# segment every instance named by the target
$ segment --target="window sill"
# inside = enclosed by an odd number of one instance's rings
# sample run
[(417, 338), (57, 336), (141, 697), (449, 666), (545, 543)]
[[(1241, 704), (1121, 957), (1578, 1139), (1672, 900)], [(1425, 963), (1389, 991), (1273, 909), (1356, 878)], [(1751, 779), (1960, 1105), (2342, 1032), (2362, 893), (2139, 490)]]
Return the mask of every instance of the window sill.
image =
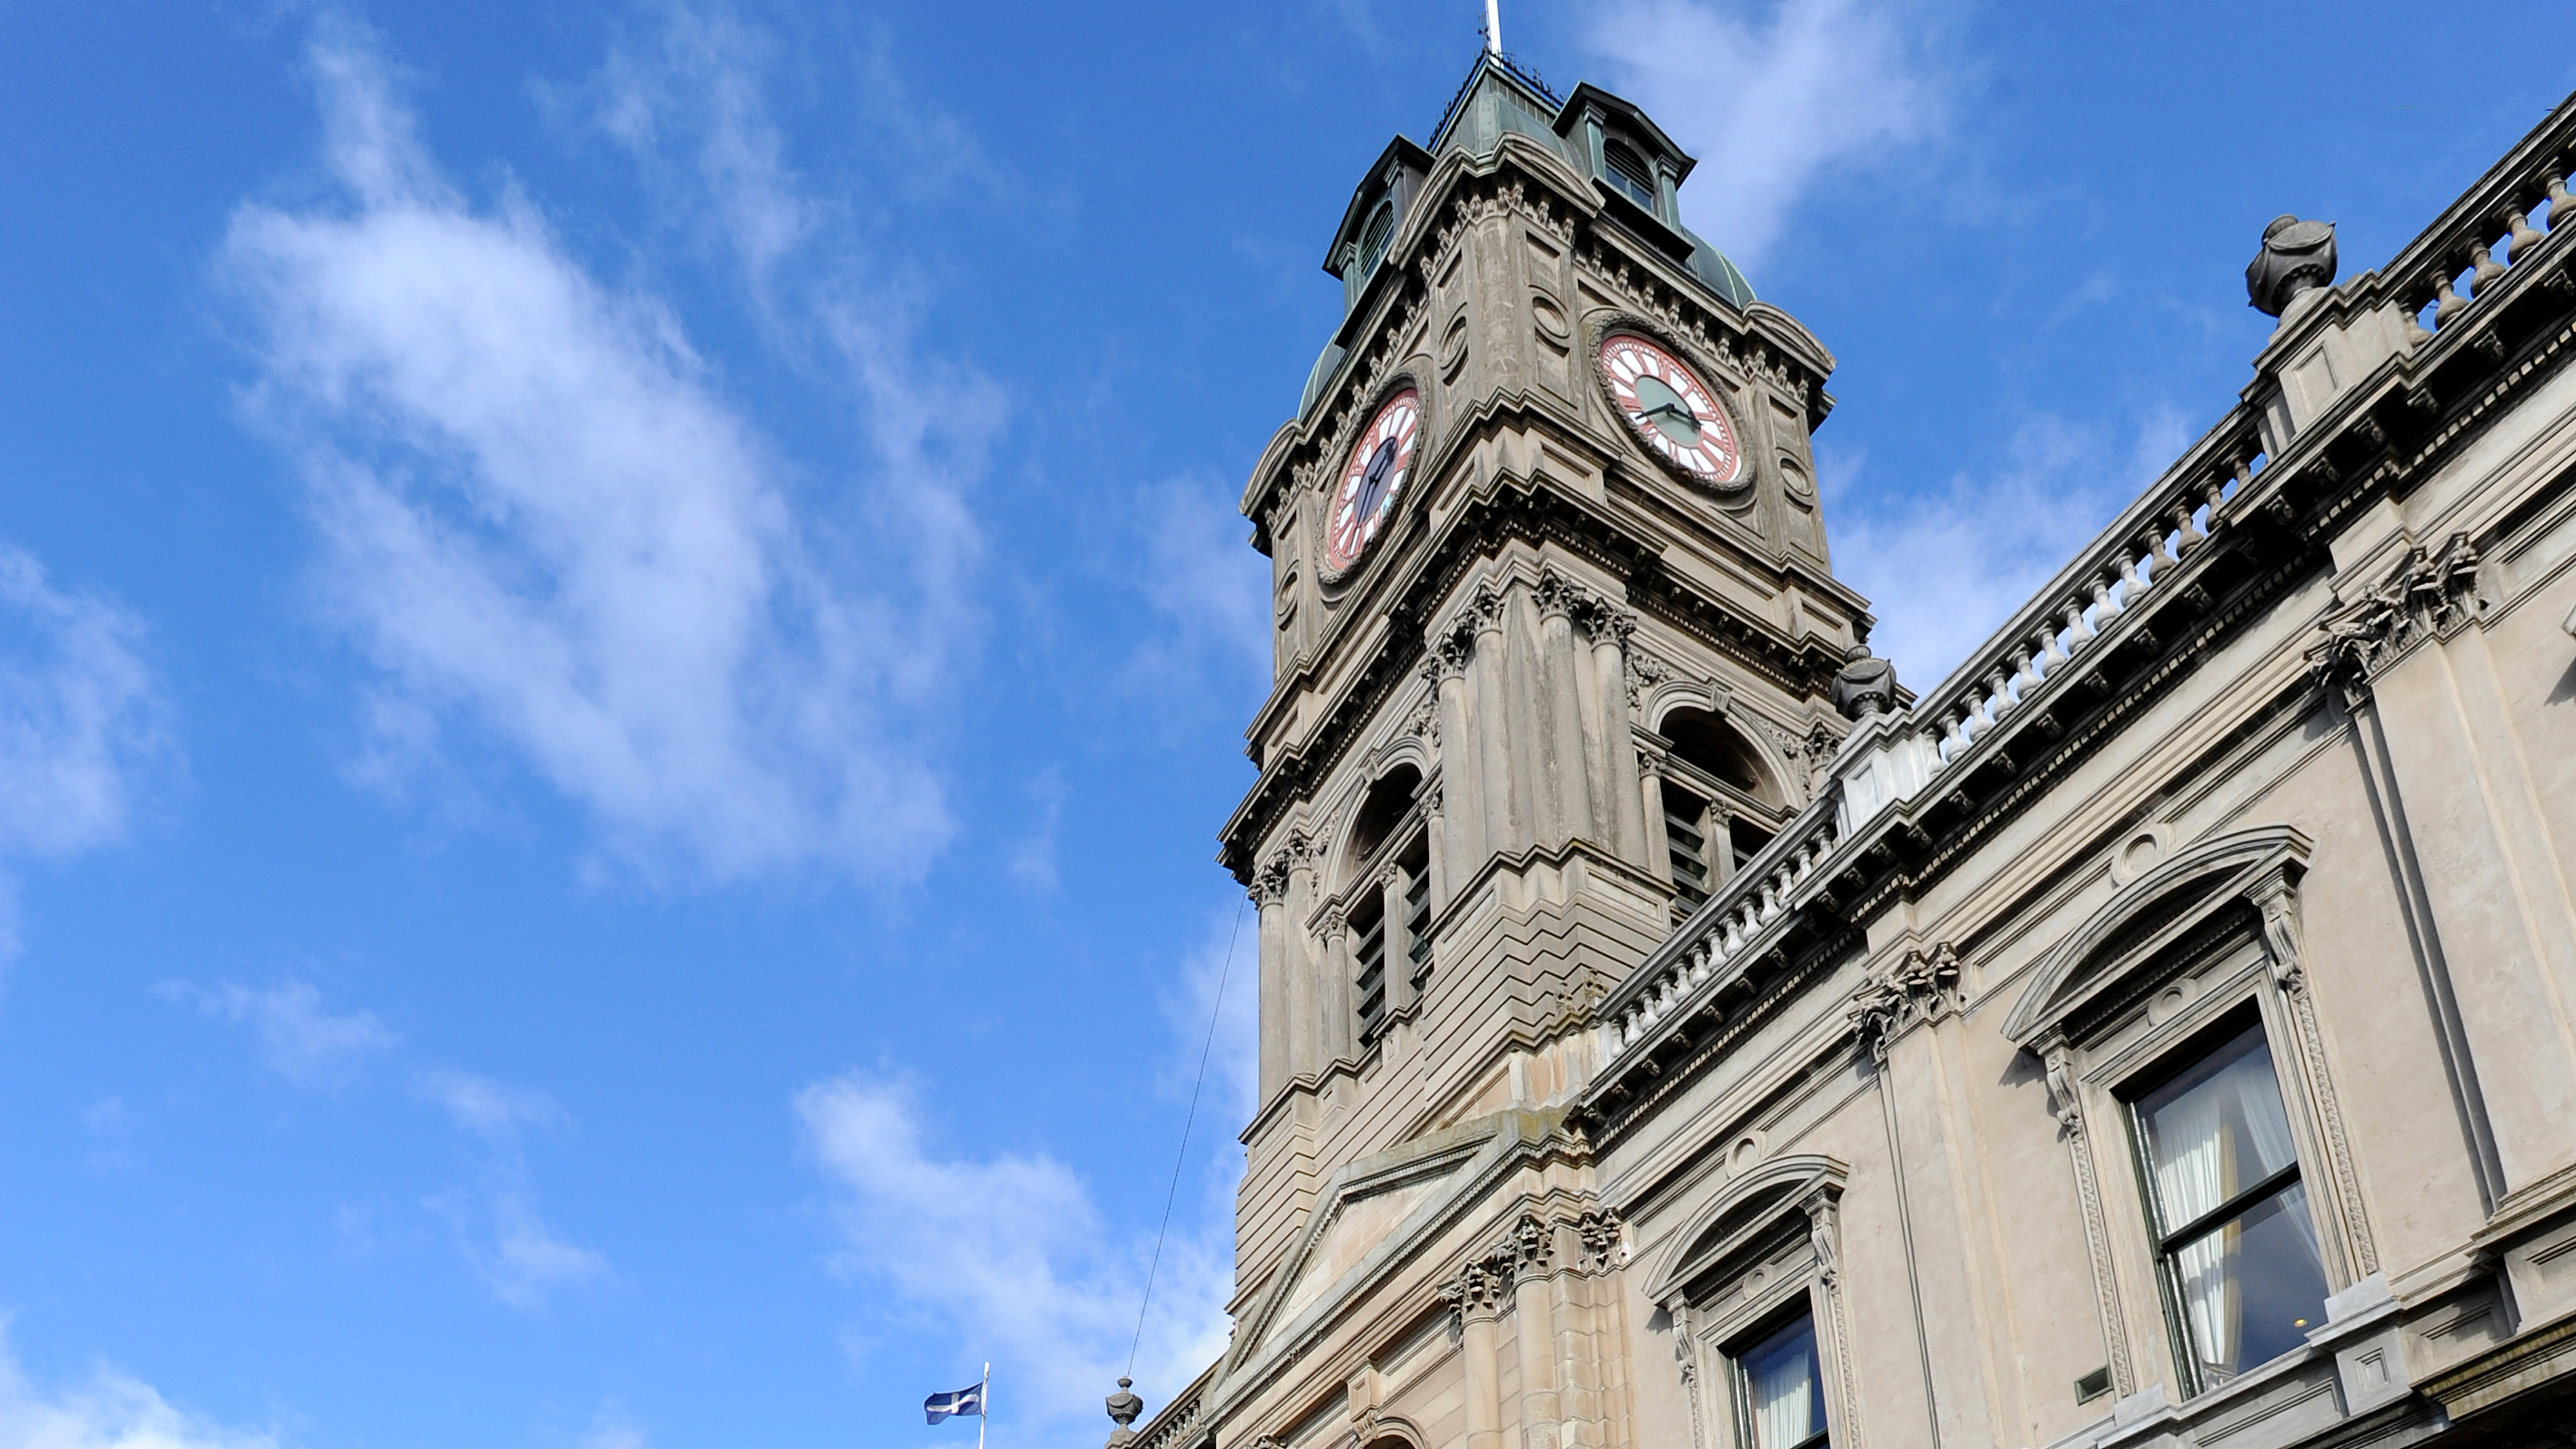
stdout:
[(2227, 1443), (2231, 1449), (2258, 1449), (2301, 1442), (2323, 1430), (2407, 1397), (2413, 1392), (2404, 1361), (2399, 1306), (2377, 1275), (2329, 1298), (2329, 1323), (2308, 1334), (2308, 1344), (2177, 1405), (2168, 1401), (2160, 1384), (2117, 1404), (2109, 1421), (2101, 1421), (2061, 1443), (2062, 1449), (2143, 1449), (2176, 1442)]

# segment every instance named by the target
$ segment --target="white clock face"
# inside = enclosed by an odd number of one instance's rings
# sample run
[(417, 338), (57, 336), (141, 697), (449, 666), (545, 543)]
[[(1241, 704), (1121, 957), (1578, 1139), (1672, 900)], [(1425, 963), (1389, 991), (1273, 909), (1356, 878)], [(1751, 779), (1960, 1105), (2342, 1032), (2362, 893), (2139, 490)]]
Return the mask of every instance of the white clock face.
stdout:
[(1360, 559), (1395, 509), (1411, 470), (1421, 417), (1419, 393), (1408, 386), (1386, 402), (1354, 445), (1346, 463), (1326, 533), (1326, 567), (1335, 574), (1346, 571)]
[(1743, 472), (1741, 452), (1727, 415), (1710, 390), (1693, 371), (1664, 348), (1633, 333), (1614, 333), (1603, 340), (1597, 356), (1613, 401), (1642, 443), (1686, 476), (1713, 488), (1737, 483)]

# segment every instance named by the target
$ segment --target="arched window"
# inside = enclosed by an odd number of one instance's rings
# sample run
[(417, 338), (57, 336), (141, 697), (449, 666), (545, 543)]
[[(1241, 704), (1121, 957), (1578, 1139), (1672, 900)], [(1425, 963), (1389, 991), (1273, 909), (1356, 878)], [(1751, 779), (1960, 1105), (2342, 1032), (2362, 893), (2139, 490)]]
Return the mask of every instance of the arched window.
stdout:
[(1344, 858), (1347, 899), (1343, 919), (1349, 942), (1354, 1032), (1363, 1049), (1383, 1033), (1389, 1014), (1416, 999), (1430, 975), (1432, 910), (1428, 833), (1415, 811), (1424, 780), (1416, 766), (1400, 765), (1372, 784), (1355, 816)]
[(1639, 205), (1651, 213), (1658, 210), (1658, 190), (1652, 170), (1641, 156), (1623, 141), (1612, 139), (1604, 144), (1604, 159), (1611, 183)]
[(1366, 867), (1398, 823), (1409, 813), (1424, 780), (1418, 768), (1409, 764), (1400, 765), (1372, 783), (1354, 819), (1346, 855), (1345, 877)]

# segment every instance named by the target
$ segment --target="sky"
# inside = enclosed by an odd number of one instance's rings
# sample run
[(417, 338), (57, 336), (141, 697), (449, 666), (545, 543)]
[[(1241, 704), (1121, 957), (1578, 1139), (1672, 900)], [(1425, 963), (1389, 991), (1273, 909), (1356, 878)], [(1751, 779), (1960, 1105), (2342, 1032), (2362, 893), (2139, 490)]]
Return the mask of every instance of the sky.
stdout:
[[(1074, 5), (452, 0), (439, 4), (0, 0), (0, 1237), (0, 1449), (957, 1444), (972, 1424), (923, 1425), (919, 1401), (993, 1369), (994, 1446), (1096, 1444), (1121, 1370), (1156, 1409), (1220, 1348), (1251, 1065), (1251, 944), (1214, 833), (1252, 778), (1241, 733), (1267, 688), (1266, 573), (1234, 502), (1339, 314), (1321, 259), (1359, 173), (1398, 130), (1423, 141), (1479, 45), (1476, 0)], [(2269, 324), (2245, 306), (2241, 272), (2275, 214), (2336, 220), (2347, 278), (2389, 257), (2564, 95), (2571, 24), (2561, 4), (1897, 4), (1887, 0), (1506, 0), (1507, 48), (1562, 90), (1587, 79), (1635, 99), (1700, 160), (1683, 213), (1836, 354), (1835, 409), (1816, 442), (1836, 571), (1875, 602), (1878, 647), (1929, 686), (2235, 399)]]

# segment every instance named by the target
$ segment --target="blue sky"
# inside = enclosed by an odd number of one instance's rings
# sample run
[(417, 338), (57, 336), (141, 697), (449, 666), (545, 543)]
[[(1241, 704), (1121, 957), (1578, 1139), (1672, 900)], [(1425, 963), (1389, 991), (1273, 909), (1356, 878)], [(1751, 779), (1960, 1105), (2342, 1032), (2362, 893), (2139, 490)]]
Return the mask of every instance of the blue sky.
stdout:
[[(688, 0), (390, 5), (0, 0), (0, 1022), (0, 1446), (931, 1444), (918, 1401), (996, 1364), (996, 1445), (1098, 1441), (1242, 898), (1211, 862), (1215, 830), (1250, 779), (1240, 735), (1267, 679), (1264, 571), (1232, 503), (1337, 315), (1339, 288), (1316, 268), (1357, 173), (1398, 129), (1423, 139), (1475, 50), (1476, 3), (799, 6)], [(2284, 211), (2338, 220), (2347, 276), (2388, 257), (2564, 93), (2570, 24), (2560, 5), (1895, 5), (1883, 0), (1506, 4), (1510, 49), (1560, 86), (1587, 78), (1635, 98), (1701, 159), (1684, 211), (1840, 358), (1819, 453), (1838, 570), (1877, 602), (1882, 650), (1926, 685), (2230, 402), (2265, 331), (2240, 282), (2265, 220)], [(1247, 1113), (1249, 941), (1240, 947), (1136, 1376), (1156, 1407), (1222, 1342), (1236, 1131)]]

